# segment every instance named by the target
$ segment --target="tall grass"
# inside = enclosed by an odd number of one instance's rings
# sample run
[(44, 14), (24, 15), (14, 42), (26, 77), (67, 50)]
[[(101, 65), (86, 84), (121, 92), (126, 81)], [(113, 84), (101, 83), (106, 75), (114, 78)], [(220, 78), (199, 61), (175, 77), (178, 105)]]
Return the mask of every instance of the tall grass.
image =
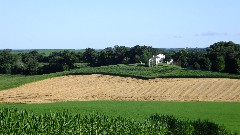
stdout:
[(75, 114), (71, 114), (65, 111), (39, 115), (25, 111), (18, 111), (17, 109), (7, 108), (2, 108), (0, 111), (0, 133), (3, 134), (58, 134), (56, 135), (63, 134), (135, 134), (144, 134), (177, 135), (210, 134), (223, 135), (234, 134), (219, 125), (206, 121), (187, 121), (179, 120), (171, 116), (158, 115), (158, 114), (150, 116), (150, 117), (142, 122), (132, 120), (120, 117), (109, 117), (105, 115), (94, 114), (86, 115)]

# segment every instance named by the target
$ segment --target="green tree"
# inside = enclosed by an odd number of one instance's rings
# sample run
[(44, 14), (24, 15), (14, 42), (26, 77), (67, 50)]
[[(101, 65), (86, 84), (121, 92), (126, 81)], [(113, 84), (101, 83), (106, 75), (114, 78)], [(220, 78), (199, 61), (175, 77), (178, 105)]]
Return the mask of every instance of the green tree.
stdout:
[(106, 48), (99, 53), (98, 60), (97, 61), (99, 66), (102, 65), (100, 66), (105, 65), (115, 64), (114, 52), (112, 48), (108, 47), (109, 48)]
[(224, 70), (225, 68), (225, 61), (223, 56), (218, 56), (215, 61), (216, 62), (213, 62), (212, 66), (212, 70), (215, 71), (219, 72)]
[(8, 74), (12, 73), (12, 71), (14, 63), (16, 63), (16, 59), (15, 55), (11, 54), (11, 50), (7, 49), (7, 50), (0, 51), (0, 73), (4, 74)]
[(206, 58), (203, 58), (200, 60), (201, 64), (201, 68), (205, 70), (211, 70), (212, 64), (212, 63), (209, 58), (205, 57)]
[(83, 54), (83, 61), (87, 63), (89, 63), (90, 66), (98, 66), (98, 52), (94, 49), (90, 48), (86, 48)]
[(155, 51), (156, 50), (149, 46), (141, 46), (137, 45), (135, 46), (130, 49), (128, 57), (130, 58), (130, 63), (144, 63), (148, 61), (148, 59), (152, 57)]
[(38, 72), (39, 63), (37, 57), (38, 56), (34, 54), (36, 53), (28, 52), (30, 53), (26, 53), (22, 54), (22, 59), (23, 69), (22, 69), (24, 74), (31, 74), (29, 75), (37, 74)]
[(196, 62), (194, 62), (193, 67), (195, 69), (199, 70), (200, 69), (200, 65)]
[(130, 49), (124, 46), (120, 46), (116, 45), (115, 47), (114, 45), (114, 63), (117, 64), (124, 64), (122, 63), (126, 64), (130, 61), (129, 60), (128, 54)]
[[(211, 60), (212, 64), (212, 70), (215, 71), (224, 71), (229, 73), (233, 73), (236, 71), (236, 67), (238, 66), (233, 66), (236, 62), (235, 58), (239, 55), (240, 51), (240, 45), (238, 44), (236, 44), (230, 41), (231, 42), (219, 42), (215, 43), (208, 48), (207, 50), (209, 59)], [(224, 60), (224, 66), (222, 63)], [(223, 68), (225, 69), (222, 69)]]

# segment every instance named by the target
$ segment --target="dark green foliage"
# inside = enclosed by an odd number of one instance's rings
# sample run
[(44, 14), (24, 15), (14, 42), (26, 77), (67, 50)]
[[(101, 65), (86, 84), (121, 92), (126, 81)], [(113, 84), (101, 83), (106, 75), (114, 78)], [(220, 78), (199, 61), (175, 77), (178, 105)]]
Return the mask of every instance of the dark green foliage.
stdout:
[(20, 54), (13, 54), (12, 55), (11, 50), (4, 50), (0, 52), (0, 73), (7, 74), (28, 74), (30, 75), (37, 74), (39, 65), (36, 52), (31, 52)]
[(234, 64), (236, 60), (236, 59), (240, 54), (240, 45), (238, 44), (236, 44), (230, 41), (231, 42), (219, 42), (212, 45), (207, 49), (207, 54), (212, 63), (212, 70), (215, 71), (223, 71), (229, 73), (237, 73), (237, 69), (238, 67)]
[(239, 74), (240, 74), (240, 58), (236, 58), (235, 60), (234, 58), (234, 65), (233, 63), (234, 69), (234, 73)]
[(90, 66), (98, 66), (98, 53), (95, 49), (89, 48), (87, 48), (83, 54), (83, 62), (89, 63)]
[(225, 68), (225, 61), (223, 56), (218, 56), (220, 57), (215, 57), (217, 58), (213, 61), (212, 66), (212, 70), (215, 71), (219, 72), (224, 70)]
[(2, 50), (4, 51), (0, 51), (0, 73), (4, 74), (8, 74), (12, 72), (13, 66), (14, 65), (16, 61), (16, 57), (15, 56), (11, 54), (11, 50)]
[(202, 69), (207, 70), (211, 70), (212, 64), (212, 63), (208, 57), (204, 57), (206, 58), (202, 58), (199, 63), (201, 63), (201, 65), (200, 65)]
[(128, 48), (124, 46), (120, 46), (116, 45), (115, 47), (114, 45), (114, 63), (117, 64), (125, 64), (129, 63), (129, 59), (130, 59), (128, 55), (130, 48)]
[(150, 58), (154, 55), (155, 49), (151, 48), (153, 47), (147, 46), (141, 46), (137, 45), (135, 46), (131, 48), (130, 47), (129, 55), (128, 55), (130, 59), (129, 62), (132, 63), (143, 63), (147, 62), (149, 58)]
[(174, 63), (184, 68), (190, 68), (206, 70), (210, 70), (219, 72), (223, 72), (235, 74), (239, 74), (240, 66), (239, 62), (240, 56), (240, 45), (236, 44), (232, 42), (219, 42), (212, 45), (206, 49), (182, 49), (177, 52), (169, 51), (164, 52), (162, 49), (158, 49), (147, 46), (141, 46), (137, 45), (133, 47), (129, 48), (124, 46), (116, 46), (113, 48), (109, 47), (102, 50), (96, 50), (91, 48), (87, 48), (84, 52), (77, 52), (66, 50), (53, 52), (48, 56), (41, 54), (37, 50), (32, 51), (18, 54), (12, 54), (10, 50), (6, 50), (0, 51), (0, 73), (5, 74), (27, 74), (31, 75), (36, 74), (50, 73), (63, 71), (67, 71), (75, 68), (74, 63), (88, 63), (89, 66), (96, 67), (111, 65), (122, 64), (131, 64), (140, 63), (143, 65), (148, 62), (148, 61), (153, 55), (161, 53), (166, 55), (165, 62), (174, 59)]
[(196, 62), (195, 62), (193, 66), (193, 68), (199, 70), (201, 68), (199, 64)]
[(135, 134), (159, 134), (163, 135), (167, 134), (184, 135), (206, 134), (227, 135), (232, 133), (225, 129), (225, 128), (213, 123), (205, 121), (187, 121), (179, 120), (171, 116), (164, 116), (156, 114), (147, 119), (143, 122), (140, 122), (120, 117), (110, 117), (103, 115), (95, 114), (87, 115), (83, 116), (79, 114), (74, 115), (67, 112), (66, 111), (47, 114), (39, 115), (25, 111), (19, 111), (16, 109), (2, 108), (0, 111), (0, 130), (1, 134)]
[(75, 53), (73, 52), (67, 51), (69, 50), (63, 50), (65, 51), (55, 52), (54, 52), (48, 56), (49, 58), (49, 64), (44, 66), (45, 67), (43, 67), (41, 72), (44, 73), (49, 73), (63, 71), (69, 70), (74, 68), (74, 63), (78, 61), (78, 58), (77, 58)]
[(98, 58), (97, 65), (101, 65), (103, 66), (105, 65), (116, 64), (114, 51), (113, 48), (107, 47), (109, 48), (106, 48), (103, 50), (99, 52), (99, 54)]
[(39, 65), (38, 60), (38, 53), (34, 51), (32, 52), (21, 54), (23, 67), (22, 72), (23, 74), (27, 74), (31, 75), (36, 74), (38, 73), (38, 69)]

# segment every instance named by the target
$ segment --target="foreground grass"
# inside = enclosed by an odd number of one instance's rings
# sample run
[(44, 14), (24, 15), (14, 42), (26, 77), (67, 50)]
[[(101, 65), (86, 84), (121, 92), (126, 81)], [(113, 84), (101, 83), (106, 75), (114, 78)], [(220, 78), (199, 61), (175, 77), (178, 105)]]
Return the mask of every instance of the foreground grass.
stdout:
[(132, 65), (109, 65), (111, 66), (93, 67), (86, 67), (84, 66), (74, 70), (55, 73), (50, 74), (38, 75), (31, 76), (17, 75), (4, 75), (0, 74), (0, 90), (3, 90), (11, 88), (17, 87), (24, 84), (41, 80), (54, 77), (66, 75), (77, 75), (98, 74), (102, 74), (132, 77), (144, 79), (163, 78), (171, 77), (176, 78), (235, 78), (240, 79), (240, 75), (229, 74), (225, 73), (221, 73), (208, 71), (194, 70), (190, 70), (184, 69), (180, 67), (172, 65), (166, 65), (153, 67), (149, 67)]
[(142, 121), (154, 114), (172, 115), (183, 120), (197, 120), (199, 119), (204, 120), (208, 120), (215, 123), (226, 126), (226, 128), (232, 131), (236, 131), (240, 134), (240, 120), (239, 116), (240, 112), (240, 103), (213, 102), (142, 102), (113, 101), (90, 101), (88, 102), (65, 102), (61, 103), (39, 104), (0, 104), (0, 108), (7, 107), (14, 107), (20, 110), (25, 110), (33, 112), (37, 114), (42, 114), (52, 112), (62, 112), (63, 110), (67, 110), (71, 113), (79, 113), (83, 115), (86, 115), (99, 112), (97, 113), (103, 114), (109, 116), (120, 116), (126, 118), (133, 119), (137, 121)]
[(68, 112), (58, 112), (47, 114), (36, 114), (26, 111), (18, 111), (17, 109), (9, 108), (0, 109), (0, 117), (1, 121), (0, 126), (0, 130), (1, 134), (65, 134), (116, 134), (123, 134), (127, 135), (144, 134), (157, 134), (164, 135), (168, 134), (170, 135), (174, 134), (189, 135), (204, 134), (208, 135), (213, 134), (225, 135), (229, 135), (233, 134), (224, 127), (208, 121), (203, 121), (199, 120), (195, 121), (186, 121), (177, 119), (172, 116), (168, 116), (160, 115), (156, 114), (151, 116), (147, 119), (141, 122), (132, 119), (128, 119), (120, 117), (109, 117), (105, 115), (94, 114), (86, 115), (76, 114), (74, 115)]

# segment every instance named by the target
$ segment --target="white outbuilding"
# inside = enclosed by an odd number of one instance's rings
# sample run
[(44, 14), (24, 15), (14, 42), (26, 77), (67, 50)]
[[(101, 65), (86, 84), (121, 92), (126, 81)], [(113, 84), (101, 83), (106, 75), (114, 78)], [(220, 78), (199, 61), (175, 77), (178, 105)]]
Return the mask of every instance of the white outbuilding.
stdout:
[[(159, 54), (157, 55), (153, 55), (153, 57), (148, 60), (148, 65), (149, 67), (154, 66), (161, 64), (165, 62), (165, 55), (163, 54)], [(172, 64), (173, 63), (173, 59), (171, 59), (171, 60), (166, 62), (166, 64)]]
[(153, 55), (153, 57), (148, 60), (148, 65), (149, 67), (152, 66), (158, 65), (162, 63), (164, 63), (165, 55), (163, 54), (159, 54), (157, 55)]

